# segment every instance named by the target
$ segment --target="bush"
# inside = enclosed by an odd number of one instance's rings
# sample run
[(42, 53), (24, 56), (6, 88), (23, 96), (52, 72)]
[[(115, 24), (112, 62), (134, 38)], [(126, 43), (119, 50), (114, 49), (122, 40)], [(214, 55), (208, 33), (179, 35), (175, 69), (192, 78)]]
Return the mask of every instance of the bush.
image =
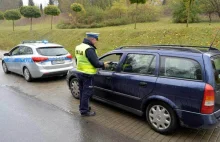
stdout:
[(130, 19), (127, 17), (124, 17), (120, 18), (107, 20), (104, 22), (106, 26), (116, 26), (130, 24), (131, 23), (131, 19)]
[(148, 22), (157, 21), (159, 19), (160, 15), (160, 11), (158, 7), (150, 5), (146, 4), (148, 5), (140, 5), (137, 12), (139, 13), (137, 18), (137, 22)]
[(92, 6), (94, 7), (89, 7), (86, 9), (86, 13), (81, 13), (78, 20), (79, 23), (87, 24), (91, 25), (89, 24), (95, 23), (99, 23), (103, 21), (105, 16), (103, 9), (102, 9), (98, 7)]
[[(186, 7), (183, 1), (180, 1), (176, 3), (172, 6), (173, 8), (173, 22), (176, 23), (186, 23), (187, 21), (187, 12)], [(200, 20), (198, 15), (200, 11), (198, 6), (197, 4), (193, 4), (193, 6), (192, 6), (190, 15), (189, 22), (192, 23), (199, 22)]]
[(0, 20), (4, 20), (4, 13), (0, 11)]

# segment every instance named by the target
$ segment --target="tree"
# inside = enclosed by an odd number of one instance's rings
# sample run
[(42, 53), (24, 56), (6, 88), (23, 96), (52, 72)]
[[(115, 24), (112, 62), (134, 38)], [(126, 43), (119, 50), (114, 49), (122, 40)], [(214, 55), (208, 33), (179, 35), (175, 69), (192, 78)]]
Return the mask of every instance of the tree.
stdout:
[(43, 7), (41, 2), (40, 7), (41, 14), (43, 14)]
[(54, 0), (49, 0), (49, 5), (54, 5)]
[[(145, 4), (147, 0), (130, 0), (131, 5), (132, 4), (136, 3), (136, 11), (137, 11), (138, 5), (139, 4)], [(136, 29), (137, 17), (138, 13), (136, 12), (135, 16), (136, 14), (135, 19), (135, 25), (134, 29)]]
[(0, 20), (4, 20), (4, 13), (0, 11)]
[(23, 6), (23, 0), (20, 0), (19, 3), (19, 8)]
[(202, 12), (203, 13), (208, 15), (210, 24), (211, 24), (212, 20), (212, 16), (211, 15), (216, 12), (216, 11), (211, 2), (213, 0), (200, 0), (201, 4), (200, 2), (201, 6)]
[(194, 5), (195, 0), (183, 0), (187, 11), (187, 26), (186, 24), (187, 28), (189, 24), (190, 15), (192, 7), (193, 3)]
[(46, 15), (51, 15), (51, 28), (52, 30), (52, 26), (53, 16), (58, 16), (60, 13), (60, 9), (56, 6), (52, 5), (48, 5), (50, 6), (45, 7), (44, 12)]
[(83, 11), (84, 9), (82, 5), (78, 3), (74, 3), (71, 5), (71, 9), (75, 12), (77, 13)]
[(40, 9), (38, 7), (34, 6), (24, 6), (20, 8), (20, 11), (23, 16), (27, 18), (31, 18), (31, 23), (30, 30), (32, 30), (32, 20), (33, 18), (37, 18), (41, 17)]
[(191, 23), (200, 21), (199, 20), (199, 19), (198, 15), (200, 11), (199, 6), (197, 3), (193, 4), (191, 8), (190, 13), (187, 9), (187, 7), (184, 1), (182, 0), (180, 0), (172, 4), (173, 12), (173, 21), (176, 23), (188, 23), (186, 22)]
[(127, 9), (126, 5), (125, 0), (119, 0), (121, 1), (117, 1), (113, 2), (113, 4), (110, 10), (110, 13), (116, 16), (118, 17), (116, 18), (121, 18), (125, 13), (126, 15)]
[(35, 5), (33, 1), (34, 0), (28, 0), (28, 6), (34, 6)]
[(21, 17), (21, 16), (20, 12), (16, 9), (11, 9), (13, 10), (7, 10), (4, 14), (5, 19), (8, 20), (12, 20), (13, 22), (13, 32), (14, 30), (14, 22), (15, 20), (19, 20)]
[(77, 13), (84, 12), (85, 12), (85, 10), (83, 6), (81, 4), (77, 3), (73, 3), (72, 5), (71, 3), (71, 9), (76, 13), (75, 17), (76, 17), (75, 21), (78, 22), (77, 15)]

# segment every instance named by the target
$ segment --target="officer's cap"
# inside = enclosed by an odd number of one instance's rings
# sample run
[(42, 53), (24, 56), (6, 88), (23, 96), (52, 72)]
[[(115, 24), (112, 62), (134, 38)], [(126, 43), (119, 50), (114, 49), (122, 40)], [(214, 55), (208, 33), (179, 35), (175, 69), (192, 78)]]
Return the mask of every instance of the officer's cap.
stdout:
[(100, 33), (87, 32), (86, 34), (88, 38), (91, 37), (92, 38), (96, 38), (94, 39), (98, 40), (99, 34)]

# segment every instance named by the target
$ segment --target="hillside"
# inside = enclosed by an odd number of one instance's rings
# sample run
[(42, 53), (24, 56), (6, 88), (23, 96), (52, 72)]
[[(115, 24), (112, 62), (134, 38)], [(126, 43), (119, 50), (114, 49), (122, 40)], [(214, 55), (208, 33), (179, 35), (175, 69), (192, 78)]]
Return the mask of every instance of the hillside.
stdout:
[(13, 9), (18, 8), (19, 2), (19, 0), (0, 0), (0, 11), (4, 11), (8, 9)]
[[(216, 33), (220, 25), (219, 23), (214, 23), (211, 25), (207, 23), (190, 24), (190, 28), (186, 28), (186, 24), (174, 24), (166, 19), (158, 22), (144, 23), (138, 23), (136, 31), (133, 24), (124, 26), (110, 27), (101, 28), (95, 29), (68, 29), (64, 30), (58, 29), (50, 30), (50, 24), (39, 24), (33, 25), (33, 30), (31, 33), (29, 30), (29, 25), (25, 26), (16, 26), (14, 32), (12, 32), (12, 24), (10, 21), (6, 21), (0, 24), (0, 49), (8, 50), (15, 46), (23, 40), (40, 40), (44, 39), (48, 40), (52, 42), (58, 43), (64, 46), (74, 55), (74, 49), (76, 45), (81, 43), (84, 37), (86, 32), (100, 32), (100, 39), (97, 46), (100, 55), (117, 47), (124, 45), (141, 45), (164, 44), (174, 44), (189, 45), (210, 46), (212, 40), (213, 40)], [(220, 36), (219, 34), (214, 43), (213, 46), (220, 48), (220, 42), (219, 38)]]

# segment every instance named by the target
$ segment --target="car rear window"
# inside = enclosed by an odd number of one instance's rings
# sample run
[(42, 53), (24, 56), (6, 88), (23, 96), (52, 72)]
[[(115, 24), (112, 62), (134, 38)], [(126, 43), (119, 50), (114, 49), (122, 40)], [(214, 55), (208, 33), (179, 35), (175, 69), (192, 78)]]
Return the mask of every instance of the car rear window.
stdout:
[(199, 63), (191, 59), (181, 58), (174, 57), (170, 57), (162, 56), (161, 58), (160, 75), (160, 76), (169, 77), (179, 78), (186, 79), (198, 80), (202, 80), (202, 74), (201, 67)]
[(216, 83), (219, 84), (220, 84), (220, 74), (219, 76), (220, 70), (220, 55), (218, 55), (213, 57), (212, 58), (212, 64), (214, 71), (213, 71), (215, 78)]
[(60, 56), (68, 54), (68, 52), (65, 48), (61, 47), (41, 47), (43, 48), (38, 48), (37, 51), (40, 55), (47, 56)]

